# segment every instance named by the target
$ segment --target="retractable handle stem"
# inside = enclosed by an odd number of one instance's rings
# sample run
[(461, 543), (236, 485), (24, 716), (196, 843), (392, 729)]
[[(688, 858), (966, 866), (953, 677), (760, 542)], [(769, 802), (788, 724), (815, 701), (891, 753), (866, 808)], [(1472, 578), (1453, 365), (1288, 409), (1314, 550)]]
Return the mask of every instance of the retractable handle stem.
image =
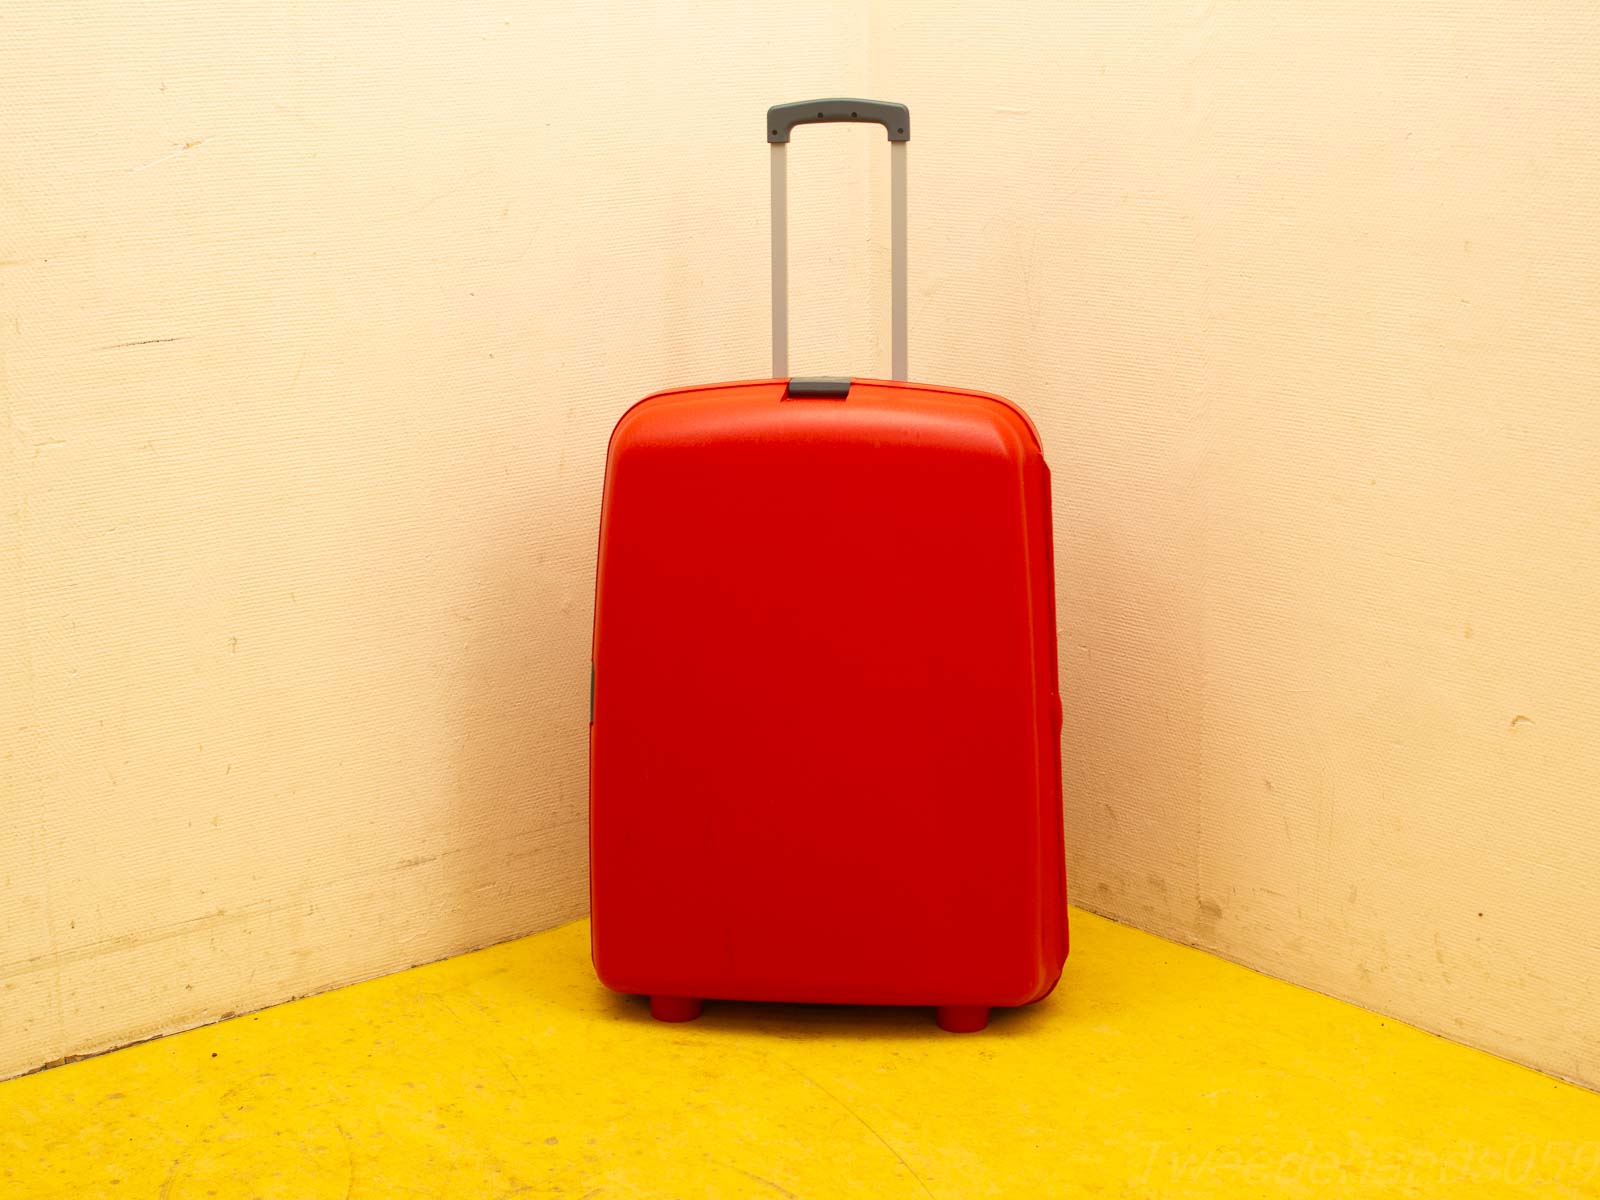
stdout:
[(833, 98), (772, 106), (767, 113), (767, 139), (771, 146), (772, 328), (773, 378), (788, 377), (788, 301), (786, 148), (794, 125), (818, 123), (875, 123), (885, 127), (891, 151), (891, 379), (907, 380), (907, 247), (906, 156), (909, 133), (909, 110), (902, 104), (861, 99)]

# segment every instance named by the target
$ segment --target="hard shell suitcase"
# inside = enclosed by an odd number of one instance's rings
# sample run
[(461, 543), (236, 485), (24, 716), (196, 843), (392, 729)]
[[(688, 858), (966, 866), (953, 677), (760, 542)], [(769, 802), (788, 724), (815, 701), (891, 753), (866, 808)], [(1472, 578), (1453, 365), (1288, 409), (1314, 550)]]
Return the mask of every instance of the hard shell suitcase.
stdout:
[[(590, 699), (592, 951), (599, 978), (616, 991), (649, 995), (658, 1018), (693, 1019), (703, 998), (934, 1006), (945, 1029), (982, 1029), (990, 1007), (1029, 1004), (1054, 988), (1067, 953), (1049, 473), (1035, 431), (1023, 412), (995, 395), (905, 382), (905, 155), (910, 123), (902, 105), (831, 99), (776, 107), (767, 114), (773, 166), (773, 379), (670, 390), (642, 399), (621, 418), (609, 443), (601, 518)], [(793, 124), (869, 120), (888, 129), (892, 163), (893, 380), (787, 378), (785, 150)]]

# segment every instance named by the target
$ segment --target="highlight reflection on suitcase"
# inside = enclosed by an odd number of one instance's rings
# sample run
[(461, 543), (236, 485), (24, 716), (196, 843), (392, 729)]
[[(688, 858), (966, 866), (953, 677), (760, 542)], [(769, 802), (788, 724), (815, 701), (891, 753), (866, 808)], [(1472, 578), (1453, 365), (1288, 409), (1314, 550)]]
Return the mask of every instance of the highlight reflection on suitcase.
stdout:
[[(658, 1018), (691, 1020), (704, 998), (935, 1006), (945, 1029), (982, 1029), (990, 1008), (1037, 1001), (1056, 985), (1067, 951), (1049, 477), (1035, 430), (1021, 411), (994, 395), (904, 382), (904, 147), (910, 126), (903, 106), (832, 99), (770, 109), (767, 135), (774, 148), (774, 379), (659, 392), (630, 408), (613, 431), (606, 467), (596, 599), (591, 718), (591, 856), (594, 965), (607, 987), (650, 996)], [(888, 129), (894, 170), (895, 380), (786, 378), (783, 150), (792, 124), (870, 119)]]

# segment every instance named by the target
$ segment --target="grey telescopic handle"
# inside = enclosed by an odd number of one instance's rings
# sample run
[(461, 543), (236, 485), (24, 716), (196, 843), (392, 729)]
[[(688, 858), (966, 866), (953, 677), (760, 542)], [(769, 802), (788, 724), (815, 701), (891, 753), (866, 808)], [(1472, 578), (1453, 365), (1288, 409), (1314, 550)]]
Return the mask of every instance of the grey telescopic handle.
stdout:
[(786, 148), (793, 125), (812, 123), (875, 123), (885, 126), (891, 149), (891, 379), (907, 380), (907, 248), (906, 155), (909, 138), (909, 114), (903, 104), (857, 99), (825, 99), (774, 106), (768, 109), (767, 139), (771, 147), (772, 326), (773, 378), (788, 377), (788, 301)]

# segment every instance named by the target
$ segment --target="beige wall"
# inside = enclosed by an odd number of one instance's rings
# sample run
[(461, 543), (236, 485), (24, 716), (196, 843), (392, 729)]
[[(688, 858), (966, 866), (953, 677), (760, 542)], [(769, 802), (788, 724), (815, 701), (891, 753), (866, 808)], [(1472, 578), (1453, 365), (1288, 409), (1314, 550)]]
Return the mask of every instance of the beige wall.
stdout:
[[(476, 4), (118, 4), (8, 4), (0, 37), (0, 846), (0, 1075), (524, 933), (585, 911), (585, 715), (594, 533), (605, 439), (616, 416), (652, 387), (767, 373), (765, 105), (778, 96), (865, 89), (864, 22), (849, 5)], [(797, 348), (840, 345), (839, 361), (874, 361), (870, 339), (808, 294), (862, 285), (859, 261), (807, 273), (827, 224), (813, 217), (797, 229)], [(865, 138), (859, 155), (795, 156), (796, 195), (862, 213)]]
[(1054, 471), (1072, 887), (1079, 903), (1562, 1075), (1600, 1084), (1600, 230), (1600, 9), (1582, 3), (1016, 5), (884, 3), (873, 26), (874, 85), (913, 107), (912, 371), (919, 377), (989, 386), (1021, 401), (1037, 418)]
[[(882, 93), (912, 104), (912, 373), (1011, 394), (1037, 417), (1056, 475), (1069, 832), (1078, 902), (1567, 1076), (1600, 1083), (1600, 596), (1600, 201), (1600, 16), (1582, 4), (992, 6), (883, 0), (875, 5), (10, 5), (0, 66), (0, 706), (0, 1074), (526, 932), (583, 911), (584, 692), (596, 499), (605, 434), (628, 402), (656, 386), (765, 373), (766, 158), (755, 132), (765, 103), (817, 93)], [(796, 372), (882, 368), (883, 241), (882, 138), (811, 130), (795, 144)]]

